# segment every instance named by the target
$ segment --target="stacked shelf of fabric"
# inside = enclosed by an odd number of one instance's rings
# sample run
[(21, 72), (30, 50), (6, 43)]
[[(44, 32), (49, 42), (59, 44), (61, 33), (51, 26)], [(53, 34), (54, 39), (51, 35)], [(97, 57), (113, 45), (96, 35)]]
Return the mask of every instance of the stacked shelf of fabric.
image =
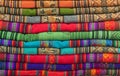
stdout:
[(120, 0), (0, 0), (0, 76), (119, 76), (120, 74), (120, 17)]

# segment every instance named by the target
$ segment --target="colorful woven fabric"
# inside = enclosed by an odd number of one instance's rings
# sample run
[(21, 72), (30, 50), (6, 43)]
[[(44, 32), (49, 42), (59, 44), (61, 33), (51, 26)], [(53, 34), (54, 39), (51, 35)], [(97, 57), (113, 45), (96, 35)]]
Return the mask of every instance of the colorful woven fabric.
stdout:
[(120, 41), (118, 40), (100, 40), (96, 39), (88, 40), (75, 40), (61, 41), (36, 41), (26, 42), (20, 41), (10, 40), (0, 39), (0, 45), (5, 46), (21, 47), (32, 48), (39, 48), (37, 47), (46, 48), (62, 48), (77, 47), (81, 47), (85, 46), (83, 47), (90, 46), (107, 46), (120, 47)]
[(1, 0), (0, 5), (3, 6), (12, 7), (17, 8), (15, 7), (24, 8), (36, 8), (49, 7), (53, 7), (51, 8), (56, 7), (83, 7), (98, 6), (102, 6), (100, 7), (105, 6), (115, 6), (120, 5), (120, 1), (118, 0), (91, 0), (93, 1), (89, 0), (84, 0), (86, 1), (82, 0), (78, 1), (79, 0), (73, 1), (75, 0), (69, 0), (65, 1), (63, 0), (57, 1), (53, 1), (47, 0), (49, 1), (44, 0), (40, 1), (42, 0), (38, 1), (24, 1), (26, 0), (22, 1), (17, 1), (11, 0), (9, 1)]
[(97, 76), (95, 75), (100, 76), (102, 75), (103, 76), (109, 75), (107, 76), (116, 76), (120, 75), (120, 70), (118, 69), (107, 69), (109, 70), (103, 69), (93, 69), (89, 70), (84, 70), (70, 71), (53, 71), (39, 70), (0, 70), (0, 75), (3, 76), (84, 76), (82, 75), (87, 76), (85, 75), (90, 76)]
[(67, 23), (76, 22), (76, 23), (79, 22), (90, 22), (99, 21), (114, 20), (119, 20), (120, 18), (120, 12), (116, 13), (112, 13), (104, 14), (89, 14), (75, 15), (71, 15), (59, 16), (61, 15), (57, 16), (53, 15), (55, 16), (24, 16), (14, 15), (4, 14), (0, 14), (0, 20), (10, 21), (14, 22), (18, 22), (31, 23), (41, 23), (39, 22), (43, 23), (47, 23), (58, 22), (58, 23), (63, 22)]
[[(61, 49), (53, 48), (24, 48), (10, 47), (0, 46), (0, 53), (6, 53), (19, 54), (63, 54), (61, 53), (65, 51), (64, 50), (62, 51)], [(116, 49), (116, 51), (117, 51), (117, 50)]]
[(120, 0), (0, 0), (0, 76), (120, 76)]
[(73, 39), (71, 40), (84, 39), (113, 39), (117, 40), (118, 39), (119, 41), (120, 37), (120, 31), (97, 31), (83, 32), (47, 32), (36, 34), (24, 34), (12, 32), (0, 31), (0, 38), (3, 39), (8, 39), (22, 41), (20, 40), (25, 41), (30, 41), (45, 40), (69, 40)]
[(32, 34), (44, 32), (60, 32), (58, 31), (65, 32), (72, 32), (87, 31), (104, 30), (109, 31), (109, 30), (111, 31), (120, 30), (120, 21), (110, 21), (98, 22), (94, 22), (86, 23), (88, 22), (84, 23), (69, 23), (71, 24), (63, 23), (50, 23), (52, 24), (47, 23), (29, 24), (20, 23), (16, 22), (12, 22), (0, 21), (0, 30), (11, 31), (22, 33), (28, 33), (26, 34), (30, 33), (28, 34), (32, 33)]
[(32, 63), (36, 63), (47, 64), (45, 63), (54, 64), (73, 64), (84, 63), (88, 62), (89, 64), (89, 62), (100, 63), (120, 63), (120, 54), (102, 53), (104, 54), (85, 54), (87, 53), (81, 54), (65, 55), (30, 55), (14, 54), (10, 54), (0, 53), (0, 61), (15, 62), (19, 62)]
[(0, 70), (45, 70), (60, 71), (70, 71), (79, 70), (94, 69), (120, 69), (120, 64), (115, 64), (111, 63), (107, 64), (109, 63), (87, 63), (73, 64), (65, 64), (67, 65), (59, 64), (41, 64), (27, 63), (21, 63), (7, 62), (0, 62)]
[(120, 53), (120, 48), (108, 47), (85, 47), (71, 48), (60, 48), (62, 49), (54, 48), (22, 48), (10, 47), (0, 46), (0, 53), (4, 53), (17, 54), (58, 54), (62, 55), (67, 54), (75, 54), (90, 53), (112, 53), (117, 54), (115, 53)]
[(120, 11), (120, 6), (117, 6), (113, 7), (93, 7), (79, 8), (41, 8), (33, 9), (27, 8), (29, 9), (16, 8), (2, 7), (0, 7), (1, 10), (0, 11), (2, 14), (10, 14), (19, 15), (30, 16), (45, 15), (66, 15), (81, 14), (94, 14), (109, 13), (115, 13)]

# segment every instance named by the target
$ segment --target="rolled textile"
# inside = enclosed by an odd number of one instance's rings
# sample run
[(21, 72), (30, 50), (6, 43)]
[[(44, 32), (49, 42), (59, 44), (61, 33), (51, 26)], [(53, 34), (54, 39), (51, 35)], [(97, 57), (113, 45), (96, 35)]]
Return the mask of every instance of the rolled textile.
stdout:
[(86, 63), (120, 63), (120, 54), (103, 53), (101, 54), (89, 54), (83, 53), (85, 54), (80, 54), (64, 55), (30, 55), (14, 54), (10, 54), (0, 53), (0, 61), (15, 62), (19, 62), (32, 63), (36, 63), (47, 64), (45, 63), (52, 64), (73, 64), (84, 63), (88, 62)]
[(41, 23), (39, 22), (44, 23), (52, 23), (52, 22), (56, 23), (65, 22), (63, 23), (68, 23), (75, 22), (73, 23), (84, 22), (89, 22), (102, 21), (115, 20), (119, 20), (120, 18), (120, 12), (116, 12), (118, 13), (114, 13), (102, 14), (90, 14), (76, 15), (70, 15), (58, 16), (52, 15), (54, 16), (51, 15), (47, 16), (49, 15), (45, 16), (24, 16), (14, 15), (4, 14), (0, 14), (0, 20), (9, 21), (16, 22), (31, 23)]
[(105, 1), (101, 0), (91, 0), (93, 1), (89, 0), (84, 0), (86, 1), (82, 0), (73, 0), (69, 1), (71, 0), (67, 1), (62, 0), (60, 1), (46, 1), (48, 0), (44, 1), (43, 0), (37, 1), (24, 1), (26, 0), (22, 1), (17, 1), (11, 0), (9, 1), (1, 0), (0, 5), (1, 6), (11, 7), (20, 8), (38, 8), (49, 7), (53, 8), (58, 7), (87, 7), (94, 6), (92, 7), (97, 6), (101, 6), (99, 7), (106, 6), (115, 6), (120, 5), (120, 1), (118, 0), (103, 0)]
[(1, 19), (0, 24), (0, 30), (2, 30), (16, 32), (22, 33), (33, 34), (44, 32), (72, 32), (87, 31), (95, 31), (102, 30), (111, 31), (115, 31), (120, 30), (120, 21), (112, 21), (96, 22), (92, 22), (86, 23), (88, 22), (82, 23), (68, 23), (70, 24), (64, 23), (50, 23), (52, 24), (46, 23), (40, 23), (36, 24), (38, 23), (32, 24), (27, 24), (15, 22), (10, 22), (2, 21)]
[(120, 69), (120, 64), (106, 63), (87, 63), (73, 64), (64, 64), (66, 65), (62, 64), (42, 64), (28, 63), (22, 63), (8, 62), (0, 62), (0, 70), (45, 70), (60, 71), (69, 71), (80, 70), (84, 70), (88, 69), (86, 70), (91, 69), (109, 69), (107, 70), (112, 69)]
[[(5, 53), (18, 54), (63, 54), (61, 53), (62, 51), (62, 50), (57, 48), (26, 48), (14, 47), (0, 46), (0, 53)], [(117, 49), (116, 50), (117, 52)], [(63, 50), (63, 51), (64, 51), (65, 50)], [(72, 52), (72, 51), (71, 50), (71, 52)], [(64, 54), (65, 54), (65, 53), (64, 52)]]
[(60, 55), (71, 54), (75, 54), (90, 53), (114, 53), (115, 54), (120, 53), (120, 48), (110, 47), (101, 47), (95, 46), (97, 47), (91, 46), (93, 47), (89, 46), (91, 47), (83, 47), (69, 48), (27, 48), (13, 47), (0, 46), (0, 53), (4, 53), (15, 54), (56, 54)]
[(24, 34), (13, 32), (4, 31), (0, 31), (0, 38), (3, 39), (7, 39), (21, 41), (35, 41), (39, 40), (37, 41), (42, 40), (42, 41), (45, 40), (62, 40), (60, 41), (65, 40), (71, 40), (86, 39), (110, 39), (114, 40), (112, 39), (116, 40), (120, 40), (120, 31), (97, 31), (83, 32), (47, 32), (35, 34)]
[(0, 7), (1, 11), (0, 9), (0, 13), (5, 14), (12, 14), (16, 15), (31, 16), (35, 16), (39, 15), (37, 16), (42, 15), (69, 15), (84, 14), (96, 14), (111, 13), (115, 13), (120, 11), (120, 6), (114, 6), (112, 7), (93, 7), (79, 8), (32, 8), (34, 9), (26, 8), (16, 8), (4, 7)]
[(37, 47), (46, 48), (62, 48), (77, 47), (81, 47), (85, 46), (83, 47), (92, 46), (107, 46), (120, 47), (120, 41), (118, 40), (100, 40), (96, 39), (88, 40), (75, 40), (61, 41), (34, 41), (28, 42), (20, 41), (10, 40), (0, 39), (0, 45), (5, 46), (21, 47), (32, 48), (39, 48)]
[(115, 76), (113, 75), (118, 76), (120, 75), (119, 71), (120, 73), (120, 70), (118, 69), (107, 69), (109, 70), (105, 69), (92, 69), (90, 70), (84, 70), (70, 71), (53, 71), (39, 70), (0, 70), (0, 75), (3, 76), (84, 76), (82, 75), (87, 76), (97, 76), (95, 75), (100, 76), (102, 75), (103, 76), (109, 75), (107, 76)]

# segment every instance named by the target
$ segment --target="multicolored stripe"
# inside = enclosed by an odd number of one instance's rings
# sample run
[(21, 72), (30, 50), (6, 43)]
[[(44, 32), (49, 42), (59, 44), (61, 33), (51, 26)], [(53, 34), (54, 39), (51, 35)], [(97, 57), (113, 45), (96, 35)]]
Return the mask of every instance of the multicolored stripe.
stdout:
[(0, 46), (0, 53), (4, 53), (15, 54), (52, 54), (50, 55), (55, 54), (62, 55), (71, 54), (75, 54), (90, 53), (114, 53), (115, 54), (120, 53), (120, 48), (108, 47), (97, 47), (99, 46), (93, 47), (95, 46), (91, 47), (84, 47), (70, 48), (59, 48), (61, 49), (55, 48), (24, 48), (12, 47)]
[(100, 7), (105, 6), (119, 6), (120, 5), (120, 1), (118, 0), (91, 0), (93, 1), (89, 0), (79, 0), (81, 1), (75, 0), (77, 1), (73, 0), (69, 0), (63, 1), (65, 0), (58, 0), (60, 1), (56, 0), (58, 1), (44, 0), (40, 1), (42, 0), (39, 1), (39, 0), (34, 1), (36, 0), (32, 0), (28, 2), (29, 1), (24, 0), (20, 1), (22, 0), (18, 1), (11, 0), (9, 1), (1, 0), (0, 6), (14, 7), (14, 8), (18, 7), (16, 8), (38, 8), (49, 7), (53, 8), (58, 7), (87, 7), (94, 6), (92, 7), (97, 6), (102, 6)]
[(35, 16), (39, 15), (37, 16), (42, 15), (67, 15), (82, 14), (95, 14), (110, 13), (115, 13), (120, 11), (120, 6), (116, 6), (112, 7), (93, 7), (79, 8), (35, 8), (37, 9), (33, 8), (34, 9), (27, 8), (29, 9), (25, 8), (27, 9), (23, 8), (25, 9), (21, 8), (16, 8), (4, 7), (0, 7), (1, 10), (0, 11), (2, 14), (11, 14), (18, 15), (31, 16)]
[(120, 74), (120, 70), (118, 69), (107, 69), (109, 70), (105, 69), (93, 69), (89, 70), (84, 70), (70, 71), (53, 71), (39, 70), (0, 70), (0, 75), (3, 76), (107, 76), (105, 75), (110, 76), (119, 76)]
[(56, 15), (52, 16), (48, 15), (50, 16), (46, 15), (48, 16), (24, 16), (14, 15), (4, 14), (0, 14), (0, 20), (8, 21), (17, 22), (32, 23), (41, 23), (39, 22), (44, 23), (55, 23), (53, 22), (57, 23), (64, 22), (65, 23), (69, 23), (73, 22), (77, 23), (82, 22), (89, 22), (102, 21), (115, 20), (119, 20), (120, 18), (120, 12), (116, 12), (118, 13), (114, 13), (102, 14), (88, 14), (76, 15), (72, 15), (58, 16), (60, 15), (56, 16), (58, 15), (54, 16)]
[(21, 41), (35, 41), (39, 40), (37, 41), (42, 40), (71, 40), (86, 39), (110, 39), (114, 40), (112, 39), (119, 40), (120, 38), (120, 31), (97, 31), (83, 32), (47, 32), (35, 34), (24, 34), (13, 32), (4, 31), (0, 31), (0, 38), (3, 39), (7, 39)]
[(45, 63), (54, 64), (71, 64), (86, 63), (86, 62), (90, 63), (88, 62), (93, 63), (91, 62), (98, 63), (120, 63), (120, 54), (105, 53), (99, 54), (89, 54), (83, 53), (85, 54), (80, 54), (64, 55), (31, 55), (15, 54), (10, 54), (0, 53), (0, 61), (15, 62), (19, 62), (32, 63), (36, 63), (47, 64)]
[(50, 23), (52, 24), (48, 23), (40, 23), (36, 24), (38, 23), (32, 24), (27, 24), (15, 22), (12, 22), (0, 21), (0, 30), (10, 31), (15, 32), (24, 33), (31, 34), (29, 33), (34, 34), (44, 32), (73, 32), (88, 31), (95, 31), (99, 30), (114, 31), (119, 31), (120, 29), (120, 21), (110, 21), (98, 22), (94, 22), (86, 23), (88, 22), (84, 23), (69, 23), (71, 24), (63, 23)]
[(60, 71), (69, 71), (80, 70), (84, 70), (88, 69), (86, 70), (91, 69), (120, 69), (120, 64), (106, 63), (87, 63), (73, 64), (64, 64), (66, 65), (62, 64), (42, 64), (28, 63), (22, 63), (8, 62), (0, 62), (0, 70), (45, 70)]
[(88, 40), (75, 40), (61, 41), (36, 41), (26, 42), (20, 41), (10, 40), (0, 39), (0, 45), (5, 46), (19, 47), (34, 48), (40, 48), (38, 47), (45, 48), (62, 48), (77, 47), (81, 47), (85, 46), (83, 47), (92, 46), (107, 46), (120, 47), (120, 41), (118, 40), (100, 40), (96, 39)]

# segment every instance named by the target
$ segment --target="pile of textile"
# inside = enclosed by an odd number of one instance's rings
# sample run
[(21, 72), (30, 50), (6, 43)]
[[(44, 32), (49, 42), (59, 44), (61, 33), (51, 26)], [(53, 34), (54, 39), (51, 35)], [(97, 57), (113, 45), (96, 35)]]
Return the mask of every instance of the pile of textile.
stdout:
[(120, 0), (0, 0), (0, 76), (120, 76), (120, 38)]

